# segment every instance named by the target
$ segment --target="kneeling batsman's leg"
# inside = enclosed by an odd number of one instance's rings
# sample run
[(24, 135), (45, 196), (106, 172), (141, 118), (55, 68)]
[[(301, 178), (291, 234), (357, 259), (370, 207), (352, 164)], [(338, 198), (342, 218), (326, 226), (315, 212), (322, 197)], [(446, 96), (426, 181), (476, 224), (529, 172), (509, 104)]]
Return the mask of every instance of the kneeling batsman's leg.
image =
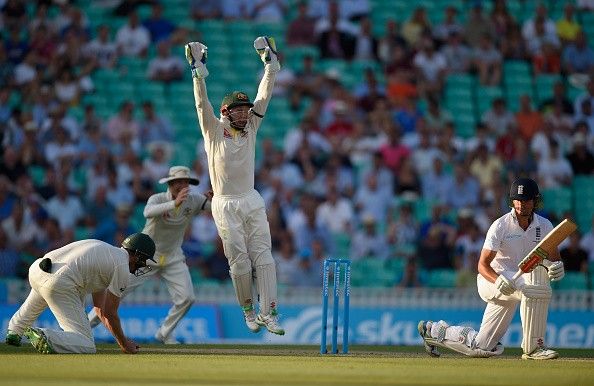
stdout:
[(522, 296), (520, 308), (520, 314), (522, 322), (523, 332), (522, 346), (524, 353), (522, 358), (527, 359), (553, 359), (558, 357), (558, 353), (552, 350), (546, 349), (544, 342), (544, 338), (546, 331), (548, 308), (552, 293), (548, 278), (545, 270), (540, 266), (531, 273), (530, 284), (525, 285), (522, 291)]
[[(473, 357), (489, 357), (503, 354), (503, 346), (499, 343), (490, 351), (481, 349), (476, 347), (475, 338), (478, 332), (469, 327), (455, 326), (449, 326), (444, 320), (437, 322), (423, 322), (419, 323), (419, 331), (426, 345), (430, 347), (435, 346), (445, 348)], [(432, 349), (430, 355), (435, 356), (439, 356), (439, 352)]]

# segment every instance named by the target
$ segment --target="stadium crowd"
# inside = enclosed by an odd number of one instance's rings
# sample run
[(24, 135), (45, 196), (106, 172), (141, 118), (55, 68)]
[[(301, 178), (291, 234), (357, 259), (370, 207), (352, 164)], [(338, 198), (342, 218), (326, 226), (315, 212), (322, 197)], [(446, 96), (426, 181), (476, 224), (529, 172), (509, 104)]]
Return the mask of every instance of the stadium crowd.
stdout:
[[(451, 2), (465, 7), (443, 6), (443, 18), (432, 24), (423, 5), (398, 19), (388, 19), (382, 34), (375, 33), (372, 7), (381, 1), (204, 0), (187, 1), (187, 14), (197, 28), (190, 28), (162, 15), (169, 2), (143, 1), (92, 1), (113, 17), (127, 19), (116, 31), (101, 20), (90, 19), (79, 2), (64, 0), (1, 0), (0, 78), (0, 277), (26, 277), (26, 267), (41, 254), (77, 239), (95, 238), (119, 245), (125, 236), (143, 228), (142, 205), (159, 187), (157, 180), (165, 176), (175, 157), (176, 126), (155, 107), (150, 98), (126, 101), (108, 117), (99, 116), (86, 97), (96, 90), (92, 75), (97, 71), (121, 71), (120, 62), (127, 57), (148, 58), (143, 79), (166, 83), (190, 82), (183, 58), (171, 53), (191, 38), (199, 41), (201, 22), (211, 20), (285, 23), (287, 35), (279, 37), (281, 56), (295, 47), (314, 47), (316, 53), (304, 55), (301, 62), (283, 62), (273, 98), (285, 99), (294, 111), (304, 110), (302, 120), (287, 128), (283, 144), (261, 134), (256, 184), (266, 201), (280, 283), (290, 286), (320, 286), (323, 258), (348, 255), (353, 261), (379, 261), (401, 269), (383, 283), (392, 286), (424, 286), (431, 270), (446, 269), (456, 272), (456, 286), (473, 285), (477, 261), (489, 223), (509, 210), (506, 187), (521, 174), (537, 180), (541, 190), (571, 189), (577, 176), (594, 176), (594, 53), (580, 17), (593, 13), (591, 1), (565, 1), (561, 18), (551, 19), (547, 2), (539, 2), (531, 16), (521, 21), (509, 9), (506, 0)], [(463, 135), (456, 116), (445, 107), (452, 78), (468, 75), (481, 87), (502, 87), (508, 62), (527, 64), (533, 80), (540, 75), (559, 75), (544, 99), (525, 92), (513, 99), (495, 96)], [(228, 280), (228, 266), (210, 214), (197, 216), (183, 246), (196, 280)], [(575, 233), (561, 248), (566, 268), (588, 275), (594, 265), (594, 228)], [(319, 70), (323, 61), (375, 63), (381, 71), (366, 70), (353, 87), (346, 87), (336, 69)], [(192, 167), (202, 182), (195, 189), (208, 191), (208, 171), (198, 127), (193, 138), (197, 149)], [(556, 211), (545, 205), (545, 213), (555, 224), (562, 216), (574, 218), (574, 210)], [(148, 5), (152, 11), (142, 18), (136, 8)], [(216, 109), (221, 101), (211, 100)]]

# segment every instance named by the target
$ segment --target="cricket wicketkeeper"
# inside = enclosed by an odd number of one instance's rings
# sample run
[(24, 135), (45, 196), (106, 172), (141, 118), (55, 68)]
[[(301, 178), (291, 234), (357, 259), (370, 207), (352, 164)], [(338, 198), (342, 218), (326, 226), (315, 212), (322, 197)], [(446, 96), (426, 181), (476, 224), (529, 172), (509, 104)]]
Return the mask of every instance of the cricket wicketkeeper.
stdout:
[(537, 266), (532, 272), (521, 275), (516, 281), (511, 280), (520, 262), (553, 228), (551, 221), (533, 212), (541, 203), (541, 196), (536, 182), (528, 178), (519, 178), (512, 183), (509, 196), (512, 207), (511, 211), (494, 221), (487, 233), (485, 242), (479, 258), (477, 281), (479, 295), (487, 304), (479, 331), (464, 326), (450, 326), (442, 320), (438, 322), (424, 321), (419, 322), (418, 328), (428, 353), (433, 356), (440, 356), (437, 347), (445, 347), (472, 357), (487, 357), (499, 355), (504, 351), (500, 341), (508, 329), (519, 303), (522, 325), (523, 337), (522, 341), (523, 359), (544, 360), (558, 358), (558, 352), (547, 348), (544, 343), (547, 322), (548, 308), (552, 293), (550, 282), (562, 279), (566, 275), (557, 249), (543, 262), (549, 267)]
[[(254, 40), (254, 47), (264, 64), (265, 70), (253, 104), (245, 92), (234, 91), (224, 96), (220, 109), (220, 118), (216, 117), (207, 96), (205, 80), (209, 73), (206, 67), (207, 47), (198, 41), (186, 44), (186, 55), (191, 67), (196, 107), (208, 161), (209, 172), (214, 195), (212, 199), (212, 214), (228, 260), (232, 280), (238, 301), (243, 310), (246, 326), (255, 333), (263, 326), (273, 333), (283, 335), (286, 331), (278, 324), (276, 267), (271, 252), (271, 236), (263, 199), (254, 187), (256, 136), (271, 97), (276, 75), (280, 67), (273, 38), (262, 36)], [(253, 272), (255, 272), (257, 292), (259, 296), (259, 312), (256, 317), (253, 299)]]

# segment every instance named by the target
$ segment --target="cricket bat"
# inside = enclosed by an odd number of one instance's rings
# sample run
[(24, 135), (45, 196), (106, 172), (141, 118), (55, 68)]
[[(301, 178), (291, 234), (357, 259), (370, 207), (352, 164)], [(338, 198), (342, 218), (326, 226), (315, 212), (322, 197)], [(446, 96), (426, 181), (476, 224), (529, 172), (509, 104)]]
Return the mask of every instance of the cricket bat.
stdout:
[(554, 251), (562, 241), (577, 229), (576, 224), (567, 219), (565, 219), (559, 224), (538, 243), (518, 265), (519, 271), (513, 276), (512, 281), (514, 281), (522, 274), (532, 272), (538, 265), (542, 263), (544, 259), (548, 259), (550, 254), (554, 252)]

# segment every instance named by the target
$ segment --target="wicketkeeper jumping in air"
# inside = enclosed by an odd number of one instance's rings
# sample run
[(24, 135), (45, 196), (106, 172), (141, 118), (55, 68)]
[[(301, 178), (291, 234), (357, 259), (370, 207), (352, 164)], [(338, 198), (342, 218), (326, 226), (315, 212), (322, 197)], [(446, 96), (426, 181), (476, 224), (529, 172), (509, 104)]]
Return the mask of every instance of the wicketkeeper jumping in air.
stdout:
[(487, 304), (479, 331), (464, 326), (449, 326), (445, 321), (433, 322), (419, 322), (418, 328), (429, 354), (433, 356), (440, 356), (437, 347), (445, 347), (472, 357), (487, 357), (499, 355), (504, 351), (500, 341), (508, 329), (519, 303), (523, 334), (522, 345), (524, 359), (544, 360), (558, 358), (558, 352), (546, 348), (544, 341), (546, 331), (548, 308), (552, 293), (550, 282), (564, 278), (564, 268), (557, 249), (543, 263), (549, 267), (537, 266), (532, 272), (521, 275), (515, 282), (511, 280), (517, 269), (520, 262), (553, 228), (550, 221), (534, 212), (541, 202), (541, 197), (536, 182), (528, 178), (520, 178), (512, 183), (509, 196), (512, 207), (511, 211), (493, 222), (487, 233), (485, 242), (479, 258), (477, 281), (479, 295)]
[[(246, 93), (235, 90), (224, 97), (220, 109), (220, 118), (216, 117), (207, 96), (205, 80), (209, 73), (206, 67), (207, 47), (199, 42), (191, 42), (186, 45), (186, 56), (191, 66), (196, 107), (207, 156), (210, 176), (214, 196), (212, 200), (212, 214), (228, 260), (232, 280), (238, 301), (243, 310), (246, 324), (251, 331), (256, 332), (263, 326), (273, 333), (283, 335), (286, 331), (278, 324), (276, 267), (271, 252), (271, 236), (263, 199), (254, 187), (256, 136), (271, 97), (276, 75), (280, 68), (274, 40), (268, 37), (258, 37), (254, 42), (254, 47), (264, 63), (265, 70), (253, 104)], [(253, 271), (256, 277), (256, 288), (259, 295), (259, 312), (256, 317), (253, 298)]]

